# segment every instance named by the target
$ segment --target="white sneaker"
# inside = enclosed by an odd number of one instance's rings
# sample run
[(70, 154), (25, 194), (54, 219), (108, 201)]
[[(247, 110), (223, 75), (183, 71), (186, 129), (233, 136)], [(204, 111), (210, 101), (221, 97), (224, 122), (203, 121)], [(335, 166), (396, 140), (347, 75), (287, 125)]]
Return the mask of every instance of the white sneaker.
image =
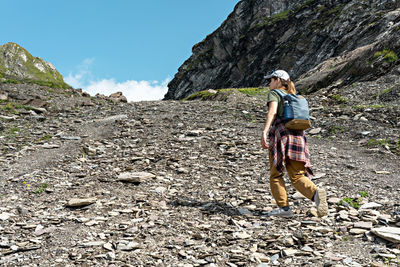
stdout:
[(280, 209), (277, 209), (267, 213), (267, 216), (275, 216), (284, 217), (288, 218), (293, 216), (292, 210), (289, 207), (289, 211), (288, 209), (287, 211), (282, 208), (278, 208)]
[(322, 217), (328, 215), (328, 204), (326, 198), (326, 191), (323, 189), (317, 189), (316, 193), (315, 194), (315, 199), (314, 199), (316, 204), (318, 217)]

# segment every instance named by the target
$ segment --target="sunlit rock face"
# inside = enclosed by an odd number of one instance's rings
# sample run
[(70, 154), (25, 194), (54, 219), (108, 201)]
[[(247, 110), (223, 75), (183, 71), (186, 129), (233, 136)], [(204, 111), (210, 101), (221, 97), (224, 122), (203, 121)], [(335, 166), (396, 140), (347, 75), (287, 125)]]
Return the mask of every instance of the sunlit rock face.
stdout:
[(65, 85), (62, 75), (60, 74), (52, 64), (45, 61), (41, 58), (32, 56), (27, 50), (15, 43), (7, 43), (0, 46), (0, 78), (6, 79), (25, 80), (48, 82), (56, 84)]
[(400, 3), (396, 1), (372, 1), (316, 0), (298, 1), (241, 0), (219, 28), (193, 47), (193, 54), (180, 67), (174, 78), (169, 84), (165, 99), (180, 99), (200, 90), (236, 87), (253, 87), (265, 84), (264, 74), (273, 69), (286, 69), (301, 91), (310, 92), (334, 83), (347, 84), (357, 81), (372, 80), (394, 70), (397, 60), (390, 54), (384, 53), (380, 56), (375, 53), (388, 49), (397, 55), (399, 51), (399, 37)]

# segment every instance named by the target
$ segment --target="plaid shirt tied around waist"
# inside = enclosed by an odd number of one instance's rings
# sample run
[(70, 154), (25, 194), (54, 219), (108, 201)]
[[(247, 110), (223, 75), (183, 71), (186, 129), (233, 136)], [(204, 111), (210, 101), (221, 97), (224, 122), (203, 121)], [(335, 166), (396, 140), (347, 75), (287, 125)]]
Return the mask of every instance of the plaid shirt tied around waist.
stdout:
[(271, 156), (273, 160), (273, 164), (280, 173), (283, 173), (284, 169), (284, 163), (286, 159), (303, 162), (305, 163), (306, 172), (306, 176), (311, 179), (313, 172), (311, 168), (310, 158), (308, 146), (306, 137), (304, 131), (300, 131), (292, 130), (287, 129), (282, 121), (278, 117), (274, 122), (269, 132), (269, 151)]

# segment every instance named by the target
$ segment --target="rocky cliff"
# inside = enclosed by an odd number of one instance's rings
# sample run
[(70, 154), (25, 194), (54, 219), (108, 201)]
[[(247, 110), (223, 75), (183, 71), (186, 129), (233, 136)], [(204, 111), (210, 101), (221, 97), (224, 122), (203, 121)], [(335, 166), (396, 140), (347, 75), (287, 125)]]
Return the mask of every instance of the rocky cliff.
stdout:
[(28, 51), (17, 44), (11, 42), (0, 46), (0, 79), (4, 82), (10, 82), (16, 83), (21, 81), (38, 83), (42, 85), (50, 85), (60, 87), (71, 87), (65, 83), (62, 76), (51, 63), (47, 62), (40, 58), (32, 56)]
[(282, 68), (288, 70), (300, 90), (306, 92), (314, 91), (332, 84), (339, 86), (359, 81), (374, 80), (388, 73), (398, 75), (397, 67), (398, 62), (400, 21), (400, 5), (399, 1), (385, 0), (354, 1), (336, 0), (277, 1), (265, 0), (242, 0), (236, 6), (233, 11), (218, 29), (193, 47), (191, 57), (184, 62), (169, 85), (165, 99), (180, 99), (200, 90), (221, 88), (259, 86), (265, 83), (263, 76), (272, 69)]

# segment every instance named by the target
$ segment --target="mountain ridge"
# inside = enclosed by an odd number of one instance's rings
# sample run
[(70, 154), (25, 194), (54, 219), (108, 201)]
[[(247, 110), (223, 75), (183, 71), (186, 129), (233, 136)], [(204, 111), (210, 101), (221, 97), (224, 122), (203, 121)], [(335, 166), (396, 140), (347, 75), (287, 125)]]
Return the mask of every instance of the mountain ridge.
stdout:
[(70, 88), (71, 86), (65, 83), (63, 77), (51, 63), (47, 62), (40, 58), (32, 56), (26, 49), (17, 44), (12, 42), (9, 42), (0, 46), (0, 79), (4, 82), (10, 82), (14, 83), (23, 82), (31, 82), (65, 88)]

